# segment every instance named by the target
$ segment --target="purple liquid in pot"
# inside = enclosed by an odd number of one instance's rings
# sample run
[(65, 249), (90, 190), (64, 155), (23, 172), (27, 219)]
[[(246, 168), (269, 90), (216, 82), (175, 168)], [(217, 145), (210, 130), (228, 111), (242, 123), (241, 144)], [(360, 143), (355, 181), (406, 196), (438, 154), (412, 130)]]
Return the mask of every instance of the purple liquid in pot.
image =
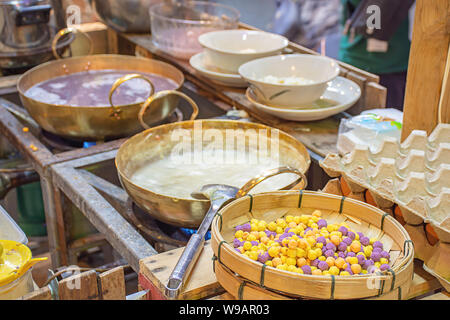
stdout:
[[(124, 75), (138, 73), (148, 77), (152, 82), (155, 88), (155, 92), (166, 90), (172, 90), (178, 87), (176, 82), (170, 79), (154, 74), (122, 70), (91, 70), (58, 77), (39, 83), (26, 91), (26, 96), (35, 100), (50, 104), (74, 106), (96, 106), (100, 107), (105, 106), (110, 106), (109, 99), (109, 92), (114, 82)], [(144, 79), (132, 79), (125, 82), (117, 89), (113, 95), (113, 103), (116, 105), (124, 105), (144, 102), (148, 97), (150, 93), (150, 86)]]

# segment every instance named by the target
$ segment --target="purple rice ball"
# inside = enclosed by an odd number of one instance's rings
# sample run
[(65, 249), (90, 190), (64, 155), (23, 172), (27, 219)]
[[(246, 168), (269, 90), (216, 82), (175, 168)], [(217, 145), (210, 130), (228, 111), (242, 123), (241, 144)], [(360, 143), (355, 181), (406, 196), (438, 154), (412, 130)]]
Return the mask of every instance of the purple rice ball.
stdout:
[(326, 227), (327, 227), (327, 221), (325, 219), (322, 219), (318, 220), (317, 224), (319, 229)]
[(242, 230), (243, 232), (243, 226), (241, 225), (239, 225), (235, 227), (235, 231), (239, 231)]
[(272, 234), (273, 233), (269, 230), (265, 230), (265, 233), (267, 237), (270, 237)]
[(347, 237), (343, 239), (342, 242), (344, 242), (347, 246), (351, 245), (352, 241), (353, 240), (349, 237)]
[(358, 263), (361, 265), (363, 265), (365, 261), (365, 257), (362, 255), (357, 255)]
[(341, 252), (346, 250), (347, 248), (347, 244), (345, 242), (341, 242), (338, 246), (337, 248), (339, 252), (340, 250)]
[(334, 251), (332, 250), (326, 250), (324, 254), (326, 257), (334, 257)]
[(251, 241), (252, 246), (258, 246), (259, 244), (259, 242), (255, 240), (256, 241)]
[(264, 252), (264, 253), (258, 255), (258, 261), (264, 264), (265, 262), (269, 260), (270, 256), (269, 256), (268, 252)]
[(348, 229), (344, 226), (340, 226), (342, 227), (339, 227), (338, 231), (341, 232), (343, 236), (346, 236), (348, 232)]
[(390, 269), (390, 266), (387, 264), (383, 264), (380, 266), (380, 270), (383, 271), (385, 271)]
[(280, 235), (279, 239), (282, 240), (290, 235), (287, 234), (289, 233), (284, 232), (286, 233), (284, 233), (281, 235)]
[(374, 261), (370, 259), (368, 259), (364, 261), (363, 269), (368, 270), (370, 266), (373, 266), (374, 265)]
[(382, 255), (378, 252), (372, 252), (371, 257), (371, 258), (374, 262), (378, 262), (380, 260), (381, 256)]
[(364, 236), (360, 238), (360, 241), (362, 245), (366, 246), (370, 244), (370, 239), (367, 237)]
[(305, 265), (301, 267), (301, 268), (304, 273), (304, 274), (308, 274), (311, 275), (312, 273), (311, 267), (309, 265)]
[(242, 229), (241, 230), (245, 232), (251, 232), (251, 224), (249, 223), (245, 223), (247, 224), (242, 225)]
[(332, 243), (330, 242), (326, 244), (326, 249), (328, 250), (332, 250), (334, 253), (336, 250), (336, 246)]
[(338, 257), (345, 259), (346, 257), (346, 251), (342, 252), (338, 252)]
[(379, 241), (375, 241), (373, 244), (373, 248), (379, 248), (383, 249), (383, 244)]
[(358, 236), (359, 234), (359, 238), (360, 240), (363, 236), (364, 238), (364, 234), (361, 232), (357, 232)]
[(304, 234), (305, 233), (310, 230), (314, 230), (310, 227), (308, 227), (304, 230)]
[(347, 257), (356, 257), (356, 254), (353, 252), (348, 252), (347, 255)]
[(233, 241), (234, 248), (237, 248), (242, 245), (242, 242), (240, 240), (235, 238)]
[(318, 237), (316, 240), (316, 242), (321, 243), (324, 245), (326, 245), (326, 238), (322, 236)]
[(353, 271), (352, 271), (350, 266), (348, 263), (347, 269), (346, 267), (345, 271), (349, 272), (350, 275), (353, 275)]
[(355, 236), (356, 236), (354, 232), (350, 231), (347, 233), (347, 237), (349, 237), (352, 241), (355, 240)]
[(390, 259), (390, 255), (389, 253), (385, 251), (381, 251), (381, 253), (380, 253), (382, 258)]
[(381, 248), (377, 247), (373, 249), (372, 252), (376, 252), (381, 253), (383, 250)]
[(235, 248), (236, 251), (240, 254), (241, 254), (241, 251), (237, 248)]
[(311, 262), (311, 266), (318, 267), (318, 265), (320, 261), (319, 259), (315, 259)]
[(320, 261), (318, 264), (318, 268), (322, 271), (323, 271), (327, 270), (329, 266), (328, 265), (325, 261)]
[(284, 230), (284, 233), (288, 234), (291, 228), (290, 227), (286, 227)]

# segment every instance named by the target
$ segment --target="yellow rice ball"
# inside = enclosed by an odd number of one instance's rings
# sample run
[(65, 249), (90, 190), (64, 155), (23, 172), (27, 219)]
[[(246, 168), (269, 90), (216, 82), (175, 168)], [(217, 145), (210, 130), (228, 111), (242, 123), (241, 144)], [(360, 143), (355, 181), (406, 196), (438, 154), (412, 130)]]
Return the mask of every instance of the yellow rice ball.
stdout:
[(288, 271), (287, 270), (287, 265), (283, 264), (279, 265), (278, 264), (277, 269)]
[(272, 267), (273, 266), (272, 261), (273, 260), (269, 260), (265, 262), (266, 265)]
[(370, 245), (374, 245), (372, 244), (377, 241), (377, 238), (373, 237), (371, 238), (370, 239)]
[(258, 232), (259, 231), (263, 232), (265, 230), (267, 225), (265, 221), (261, 221), (257, 224), (258, 228)]
[(350, 273), (346, 271), (341, 271), (339, 275), (344, 276), (350, 276)]
[(298, 248), (296, 250), (296, 256), (300, 258), (305, 258), (307, 254), (307, 253), (304, 249)]
[(316, 246), (318, 248), (322, 249), (323, 247), (323, 243), (316, 243), (315, 247)]
[(286, 264), (289, 266), (295, 266), (297, 262), (295, 258), (290, 257), (286, 259)]
[(354, 274), (358, 274), (361, 273), (362, 270), (361, 265), (357, 264), (352, 264), (351, 267), (351, 269)]
[(278, 228), (277, 226), (275, 231), (277, 234), (281, 234), (284, 233), (284, 229), (282, 227), (278, 226)]
[[(280, 251), (280, 248), (278, 247), (270, 247), (268, 250), (269, 257), (270, 256), (274, 258), (277, 257)], [(245, 242), (244, 244), (244, 250), (245, 248)], [(251, 243), (250, 244), (251, 246)]]
[(379, 264), (388, 264), (389, 263), (388, 259), (384, 258), (380, 258), (379, 262), (381, 263)]
[(312, 261), (313, 259), (314, 261), (317, 257), (317, 255), (315, 251), (313, 250), (309, 250), (307, 255), (308, 259)]
[(296, 271), (297, 273), (302, 274), (304, 273), (302, 269), (301, 268), (297, 268)]
[(300, 216), (294, 216), (294, 221), (297, 225), (301, 223), (301, 221)]
[(295, 249), (288, 249), (287, 254), (288, 257), (295, 258), (297, 255), (297, 250)]
[(267, 226), (267, 229), (268, 227), (269, 231), (273, 231), (272, 232), (276, 230), (277, 226), (275, 222), (270, 222)]
[(256, 224), (251, 224), (251, 231), (258, 231), (258, 225)]
[(245, 242), (244, 243), (243, 247), (245, 250), (249, 250), (253, 247), (252, 246), (251, 242), (247, 241)]
[(357, 264), (358, 262), (358, 261), (357, 257), (347, 257), (346, 261), (351, 264)]
[(374, 263), (374, 264), (376, 268), (380, 268), (381, 264), (379, 261), (377, 262)]
[(250, 241), (254, 241), (257, 240), (254, 234), (250, 234), (247, 238), (246, 240), (252, 242)]
[(331, 267), (335, 265), (335, 259), (332, 257), (327, 257), (326, 260), (325, 260), (329, 267)]
[(282, 255), (281, 257), (280, 257), (283, 264), (285, 264), (287, 259), (287, 256)]
[(282, 264), (282, 262), (281, 258), (275, 257), (277, 258), (274, 258), (272, 259), (272, 263), (273, 267), (277, 267), (277, 266)]
[(292, 272), (296, 272), (297, 267), (296, 269), (295, 265), (288, 265), (287, 270), (288, 271)]
[(322, 275), (330, 275), (330, 272), (327, 270), (326, 270), (322, 272)]
[(326, 257), (322, 255), (323, 256), (319, 256), (317, 259), (321, 261), (326, 261)]
[(256, 261), (257, 259), (258, 261), (258, 252), (256, 251), (251, 251), (249, 254), (249, 258)]
[(285, 219), (287, 223), (294, 222), (294, 216), (290, 215), (287, 215), (285, 218)]
[(235, 232), (235, 238), (242, 238), (244, 232), (241, 230), (239, 230)]
[(302, 257), (303, 258), (298, 258), (297, 261), (297, 266), (300, 267), (301, 267), (307, 264), (307, 260), (306, 259)]
[(335, 266), (331, 266), (328, 271), (330, 271), (328, 272), (332, 275), (339, 275), (340, 269)]
[(312, 271), (312, 275), (322, 275), (322, 271), (320, 269), (316, 269)]

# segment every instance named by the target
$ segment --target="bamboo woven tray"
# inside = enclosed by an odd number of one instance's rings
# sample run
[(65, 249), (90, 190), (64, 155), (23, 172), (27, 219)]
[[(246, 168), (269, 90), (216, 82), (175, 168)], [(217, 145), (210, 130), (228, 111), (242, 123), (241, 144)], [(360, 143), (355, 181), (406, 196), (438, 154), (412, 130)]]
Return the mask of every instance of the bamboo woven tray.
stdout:
[[(213, 222), (211, 243), (216, 261), (218, 280), (225, 289), (230, 289), (231, 279), (224, 271), (228, 270), (231, 275), (236, 274), (244, 281), (264, 291), (266, 296), (261, 298), (280, 298), (284, 296), (295, 298), (330, 299), (359, 299), (375, 297), (380, 297), (387, 293), (391, 293), (390, 298), (394, 295), (404, 298), (400, 291), (407, 292), (412, 279), (414, 250), (413, 244), (406, 230), (393, 218), (383, 211), (370, 205), (353, 199), (322, 193), (307, 191), (283, 191), (244, 197), (233, 202), (223, 208)], [(375, 237), (383, 243), (385, 250), (389, 252), (391, 257), (390, 268), (385, 274), (349, 276), (320, 276), (299, 274), (264, 266), (260, 263), (252, 260), (236, 252), (231, 244), (233, 239), (235, 226), (245, 223), (254, 218), (264, 220), (268, 222), (289, 215), (311, 214), (316, 209), (322, 210), (322, 217), (330, 223), (346, 222), (352, 229), (363, 232), (367, 237)]]

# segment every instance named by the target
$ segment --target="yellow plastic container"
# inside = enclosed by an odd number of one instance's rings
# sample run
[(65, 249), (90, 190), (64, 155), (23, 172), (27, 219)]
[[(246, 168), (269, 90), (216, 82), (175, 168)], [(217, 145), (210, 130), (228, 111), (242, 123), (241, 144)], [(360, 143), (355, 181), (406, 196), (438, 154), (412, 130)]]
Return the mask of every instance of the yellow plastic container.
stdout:
[(15, 299), (33, 291), (33, 281), (31, 271), (32, 266), (39, 262), (48, 259), (46, 258), (40, 258), (32, 259), (31, 250), (26, 246), (18, 242), (9, 240), (0, 240), (0, 300), (6, 300)]

